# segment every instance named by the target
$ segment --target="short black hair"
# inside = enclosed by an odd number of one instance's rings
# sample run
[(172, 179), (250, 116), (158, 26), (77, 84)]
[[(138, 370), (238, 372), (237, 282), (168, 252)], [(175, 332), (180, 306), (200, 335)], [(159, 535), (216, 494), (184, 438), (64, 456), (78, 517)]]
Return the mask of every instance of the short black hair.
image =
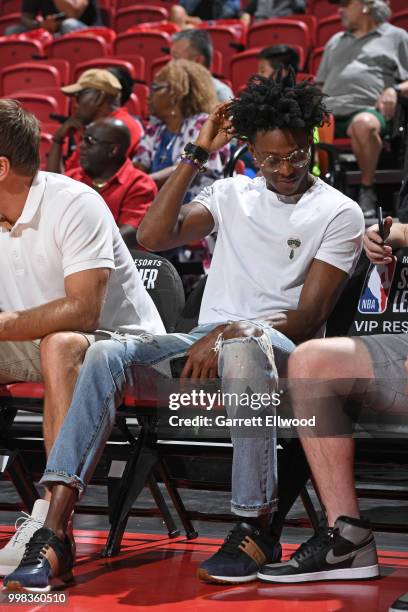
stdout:
[(298, 72), (300, 59), (297, 50), (289, 45), (280, 44), (264, 48), (259, 54), (259, 58), (267, 61), (275, 70), (282, 66), (287, 69), (291, 66), (295, 72)]
[(264, 132), (276, 129), (303, 129), (309, 133), (316, 127), (323, 125), (328, 120), (328, 111), (323, 102), (324, 95), (319, 88), (309, 81), (295, 82), (295, 74), (291, 71), (288, 77), (274, 81), (258, 75), (253, 76), (248, 82), (247, 86), (241, 93), (239, 97), (232, 100), (230, 107), (232, 119), (232, 124), (238, 136), (253, 142), (257, 132)]
[(211, 39), (207, 31), (199, 29), (187, 29), (179, 32), (173, 35), (173, 42), (176, 42), (180, 40), (188, 40), (191, 46), (196, 50), (198, 54), (204, 56), (204, 64), (208, 69), (211, 66), (213, 53), (213, 47)]
[(110, 72), (118, 79), (122, 87), (121, 94), (121, 106), (124, 106), (129, 99), (133, 89), (134, 82), (127, 68), (120, 66), (111, 66), (106, 69)]

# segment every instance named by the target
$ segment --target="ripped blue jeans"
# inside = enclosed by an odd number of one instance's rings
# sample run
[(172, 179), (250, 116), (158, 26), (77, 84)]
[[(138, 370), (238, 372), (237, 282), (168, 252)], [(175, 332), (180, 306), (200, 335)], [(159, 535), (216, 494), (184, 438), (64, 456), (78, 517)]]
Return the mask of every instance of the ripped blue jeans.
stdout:
[[(170, 361), (185, 354), (190, 346), (215, 328), (216, 324), (199, 326), (188, 334), (176, 333), (164, 335), (117, 336), (113, 335), (112, 339), (99, 341), (89, 348), (76, 385), (71, 406), (49, 456), (45, 472), (40, 482), (47, 487), (58, 482), (74, 487), (81, 493), (90, 479), (114, 424), (116, 411), (121, 402), (126, 387), (131, 386), (133, 392), (146, 398), (146, 391), (156, 377), (171, 377)], [(260, 322), (262, 335), (228, 340), (218, 339), (218, 370), (223, 393), (240, 394), (248, 391), (248, 381), (251, 381), (251, 391), (270, 393), (277, 385), (277, 375), (285, 376), (288, 358), (295, 346), (288, 338), (276, 330)], [(232, 491), (231, 509), (234, 513), (246, 517), (255, 517), (275, 510), (277, 506), (277, 486), (276, 431), (274, 427), (266, 427), (259, 435), (246, 437), (242, 432), (238, 435), (231, 434), (233, 446)], [(231, 402), (226, 408), (229, 416), (234, 416), (239, 408)]]

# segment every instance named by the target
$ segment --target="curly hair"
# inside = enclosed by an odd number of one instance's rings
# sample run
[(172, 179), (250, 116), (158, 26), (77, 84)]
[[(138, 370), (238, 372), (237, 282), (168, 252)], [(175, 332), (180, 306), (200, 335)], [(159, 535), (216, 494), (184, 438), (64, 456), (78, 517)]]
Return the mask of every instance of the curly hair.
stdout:
[(323, 102), (324, 93), (309, 81), (303, 81), (296, 84), (293, 72), (284, 78), (279, 78), (275, 81), (256, 75), (249, 80), (246, 88), (241, 92), (240, 96), (232, 101), (230, 107), (233, 127), (240, 137), (253, 141), (257, 132), (278, 129), (290, 129), (301, 128), (311, 133), (315, 127), (321, 126), (328, 121), (328, 111)]
[(175, 101), (180, 103), (183, 116), (188, 117), (200, 113), (211, 113), (214, 108), (218, 103), (211, 75), (209, 71), (203, 66), (195, 62), (182, 59), (172, 60), (161, 69), (157, 76), (161, 79), (167, 81), (170, 87), (170, 94), (174, 97)]

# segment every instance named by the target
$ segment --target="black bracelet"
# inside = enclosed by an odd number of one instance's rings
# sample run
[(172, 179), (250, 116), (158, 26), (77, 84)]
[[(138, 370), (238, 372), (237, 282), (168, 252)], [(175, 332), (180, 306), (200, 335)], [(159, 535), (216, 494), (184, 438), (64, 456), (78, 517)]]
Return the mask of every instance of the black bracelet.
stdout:
[(209, 152), (203, 148), (190, 142), (185, 145), (184, 151), (190, 158), (198, 160), (202, 165), (206, 163), (210, 156)]

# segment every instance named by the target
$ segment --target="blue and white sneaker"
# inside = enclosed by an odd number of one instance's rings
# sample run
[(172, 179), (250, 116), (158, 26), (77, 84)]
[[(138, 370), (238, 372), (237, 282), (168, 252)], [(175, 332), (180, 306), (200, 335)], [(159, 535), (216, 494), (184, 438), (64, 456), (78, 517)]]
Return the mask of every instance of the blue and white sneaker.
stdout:
[(266, 563), (277, 563), (281, 558), (281, 547), (275, 538), (269, 537), (253, 526), (242, 521), (230, 531), (220, 549), (212, 556), (199, 566), (197, 574), (198, 578), (208, 583), (235, 584), (249, 582), (256, 579), (258, 570)]
[(26, 546), (26, 550), (18, 567), (10, 574), (4, 578), (3, 585), (7, 591), (22, 591), (46, 593), (51, 590), (53, 581), (57, 578), (65, 583), (71, 582), (73, 578), (72, 569), (74, 562), (74, 544), (66, 535), (64, 541), (57, 537), (51, 529), (44, 527), (36, 531)]

